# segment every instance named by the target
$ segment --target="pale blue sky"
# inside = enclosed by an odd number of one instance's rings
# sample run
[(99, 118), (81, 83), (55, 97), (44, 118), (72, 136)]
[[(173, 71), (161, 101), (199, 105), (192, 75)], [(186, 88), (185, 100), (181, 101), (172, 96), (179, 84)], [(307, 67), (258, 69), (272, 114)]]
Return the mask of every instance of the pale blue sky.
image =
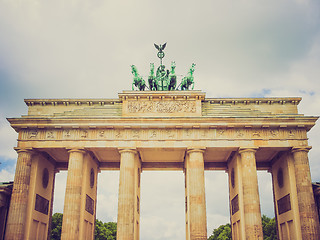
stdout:
[[(120, 91), (130, 89), (132, 80), (130, 65), (135, 64), (142, 75), (148, 74), (150, 61), (159, 64), (153, 44), (167, 42), (165, 62), (168, 66), (173, 59), (176, 63), (176, 73), (185, 75), (192, 62), (196, 63), (195, 78), (195, 88), (205, 91), (208, 97), (299, 96), (303, 98), (299, 108), (300, 113), (312, 116), (320, 115), (320, 80), (320, 2), (316, 0), (278, 0), (260, 1), (250, 0), (228, 1), (223, 0), (185, 1), (111, 1), (107, 0), (49, 1), (14, 1), (0, 0), (0, 162), (0, 181), (13, 180), (16, 157), (13, 148), (16, 144), (16, 135), (7, 122), (5, 117), (18, 117), (27, 113), (27, 107), (22, 100), (26, 98), (115, 98)], [(155, 233), (159, 239), (184, 239), (184, 201), (181, 172), (159, 173), (146, 172), (142, 174), (141, 217), (141, 240), (155, 239)], [(206, 177), (208, 220), (208, 232), (229, 220), (228, 211), (227, 179), (225, 172), (207, 172)], [(102, 172), (99, 177), (98, 217), (103, 220), (115, 220), (116, 216), (118, 183), (117, 172)], [(310, 144), (313, 148), (309, 154), (312, 177), (313, 181), (320, 181), (320, 126), (316, 125), (309, 134)], [(271, 215), (273, 207), (269, 174), (263, 173), (259, 175), (262, 212)], [(55, 210), (59, 212), (62, 208), (64, 189), (65, 173), (58, 173)], [(169, 182), (170, 188), (162, 187)]]

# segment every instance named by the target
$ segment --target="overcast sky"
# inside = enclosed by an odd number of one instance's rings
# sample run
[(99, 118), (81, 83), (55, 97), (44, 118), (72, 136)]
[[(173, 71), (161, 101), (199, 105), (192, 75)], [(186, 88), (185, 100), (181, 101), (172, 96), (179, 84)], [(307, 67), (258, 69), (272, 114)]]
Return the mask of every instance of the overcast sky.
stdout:
[[(206, 92), (207, 97), (278, 97), (297, 96), (303, 98), (298, 111), (308, 116), (320, 116), (320, 13), (320, 2), (316, 0), (271, 0), (267, 1), (245, 0), (231, 1), (227, 0), (173, 1), (124, 1), (92, 0), (18, 1), (0, 0), (0, 162), (0, 181), (13, 180), (16, 160), (16, 154), (13, 148), (16, 144), (17, 135), (9, 126), (6, 117), (18, 117), (27, 113), (27, 107), (22, 100), (26, 98), (115, 98), (120, 91), (130, 89), (132, 81), (130, 65), (135, 64), (141, 75), (148, 75), (149, 62), (159, 63), (153, 43), (161, 44), (167, 41), (164, 62), (167, 66), (175, 59), (176, 73), (185, 75), (192, 62), (196, 63), (195, 78), (195, 88)], [(183, 172), (142, 172), (141, 215), (141, 240), (158, 239), (180, 240), (185, 239)], [(228, 193), (227, 174), (223, 172), (206, 172), (206, 186), (208, 234), (216, 227), (229, 221)], [(99, 176), (97, 217), (104, 221), (116, 221), (117, 213), (118, 172), (103, 172)], [(312, 181), (320, 181), (320, 127), (318, 123), (309, 133), (309, 144), (314, 147), (309, 153)], [(273, 216), (271, 177), (269, 173), (259, 171), (259, 179), (262, 213)], [(66, 173), (61, 171), (57, 176), (54, 212), (61, 212), (63, 207)]]

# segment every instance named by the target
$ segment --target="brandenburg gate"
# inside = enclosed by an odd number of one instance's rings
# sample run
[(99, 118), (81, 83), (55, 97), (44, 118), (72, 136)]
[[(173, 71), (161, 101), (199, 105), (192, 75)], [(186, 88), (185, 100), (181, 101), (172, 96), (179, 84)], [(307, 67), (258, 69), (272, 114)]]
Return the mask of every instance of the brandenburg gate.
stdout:
[(308, 157), (309, 147), (307, 133), (315, 124), (318, 117), (305, 116), (299, 113), (297, 107), (301, 98), (206, 98), (205, 92), (193, 90), (193, 80), (194, 64), (178, 86), (175, 71), (175, 62), (171, 62), (171, 70), (165, 70), (162, 60), (166, 44), (156, 46), (161, 63), (154, 76), (154, 64), (150, 64), (150, 73), (148, 79), (149, 87), (132, 64), (133, 83), (132, 90), (137, 87), (139, 91), (124, 91), (118, 95), (118, 99), (27, 99), (28, 114), (19, 118), (9, 118), (10, 125), (18, 132), (18, 142), (16, 150), (18, 154), (17, 165), (8, 217), (5, 240), (40, 240), (49, 238), (53, 202), (55, 175), (59, 170), (68, 170), (63, 216), (62, 233), (62, 240), (93, 239), (97, 197), (97, 174), (102, 170), (120, 170), (117, 228), (117, 240), (138, 240), (140, 224), (140, 178), (143, 170), (174, 170), (183, 171), (185, 175), (185, 208), (186, 240), (207, 240), (206, 206), (205, 191), (204, 171), (225, 170), (228, 174), (230, 216), (233, 240), (262, 240), (263, 236), (257, 175), (257, 170), (267, 170), (272, 174), (273, 194), (279, 240), (319, 240), (320, 232), (319, 220), (312, 189)]
[(185, 195), (186, 233), (187, 239), (207, 239), (206, 220), (206, 205), (204, 181), (204, 171), (225, 170), (229, 176), (230, 215), (233, 239), (263, 239), (257, 176), (257, 170), (268, 170), (272, 175), (275, 208), (278, 230), (280, 239), (319, 239), (319, 223), (312, 190), (308, 159), (308, 152), (311, 148), (308, 144), (307, 133), (314, 125), (318, 117), (309, 117), (298, 113), (297, 108), (301, 98), (206, 98), (205, 92), (191, 90), (187, 91), (125, 91), (119, 94), (119, 99), (27, 99), (28, 115), (17, 118), (8, 119), (14, 129), (19, 133), (17, 146), (18, 158), (5, 239), (47, 239), (51, 220), (55, 173), (60, 170), (68, 170), (63, 216), (62, 239), (93, 239), (97, 196), (97, 175), (100, 170), (120, 170), (120, 178), (118, 208), (118, 240), (139, 239), (140, 189), (140, 177), (143, 170), (177, 170), (185, 172)]

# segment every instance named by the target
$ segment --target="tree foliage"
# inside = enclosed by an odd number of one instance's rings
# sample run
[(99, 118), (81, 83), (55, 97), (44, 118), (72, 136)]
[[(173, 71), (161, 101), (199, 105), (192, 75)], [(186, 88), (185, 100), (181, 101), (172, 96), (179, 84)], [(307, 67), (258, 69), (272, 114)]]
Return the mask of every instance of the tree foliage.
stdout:
[(103, 223), (102, 221), (96, 220), (95, 233), (95, 240), (116, 240), (117, 228), (117, 224), (114, 222)]
[(62, 223), (63, 214), (59, 213), (54, 213), (52, 217), (51, 232), (51, 240), (59, 240), (61, 239), (61, 235)]
[[(95, 240), (116, 240), (117, 227), (117, 223), (113, 222), (104, 223), (101, 221), (97, 219), (95, 223), (95, 230), (94, 234)], [(51, 240), (60, 240), (61, 238), (61, 234), (62, 224), (63, 214), (59, 213), (55, 213), (52, 217), (51, 232)]]
[(231, 240), (231, 225), (229, 224), (225, 224), (227, 225), (222, 225), (218, 227), (219, 228), (213, 230), (213, 234), (207, 239), (210, 240)]
[[(263, 236), (264, 240), (277, 240), (276, 222), (275, 218), (269, 218), (263, 214), (262, 218)], [(210, 240), (230, 240), (232, 239), (231, 234), (231, 225), (229, 224), (224, 224), (226, 225), (221, 225), (216, 229), (214, 229), (212, 235), (207, 239)]]
[(262, 218), (263, 234), (264, 240), (277, 240), (277, 235), (276, 222), (275, 218), (268, 218), (267, 216), (263, 215)]

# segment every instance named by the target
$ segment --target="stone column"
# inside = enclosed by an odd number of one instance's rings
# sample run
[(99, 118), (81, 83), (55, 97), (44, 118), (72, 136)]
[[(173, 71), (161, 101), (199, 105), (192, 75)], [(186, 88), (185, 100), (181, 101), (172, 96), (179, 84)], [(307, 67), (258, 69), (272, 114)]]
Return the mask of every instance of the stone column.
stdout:
[(185, 167), (186, 165), (186, 198), (187, 204), (186, 208), (187, 220), (187, 239), (194, 240), (207, 240), (207, 233), (206, 210), (205, 191), (204, 168), (204, 159), (203, 157), (204, 149), (198, 149), (188, 149), (187, 153), (186, 162)]
[(135, 190), (138, 183), (135, 179), (135, 173), (136, 167), (135, 160), (137, 152), (135, 149), (126, 148), (124, 149), (118, 149), (121, 155), (120, 166), (119, 193), (118, 200), (118, 207), (117, 230), (117, 239), (122, 240), (134, 240), (136, 235), (135, 232), (135, 210), (137, 210), (135, 203), (136, 194)]
[(120, 173), (119, 186), (118, 207), (117, 230), (117, 239), (122, 240), (133, 240), (135, 237), (134, 229), (135, 223), (135, 183), (135, 178), (134, 180), (135, 172), (135, 154), (137, 153), (135, 149), (120, 149), (121, 158), (120, 163)]
[(301, 225), (302, 239), (306, 239), (313, 240), (319, 239), (320, 233), (319, 224), (319, 220), (313, 194), (309, 164), (308, 157), (308, 152), (312, 147), (293, 147), (292, 150), (294, 161), (295, 172), (297, 192), (298, 203), (300, 218)]
[(32, 158), (32, 149), (16, 149), (18, 156), (15, 175), (12, 193), (7, 223), (5, 238), (7, 240), (20, 240), (24, 239), (25, 235), (25, 226), (27, 213), (28, 203), (28, 199), (30, 179), (31, 168)]
[(81, 149), (73, 149), (69, 151), (68, 173), (67, 178), (66, 189), (64, 206), (63, 219), (61, 239), (67, 239), (65, 240), (74, 239), (80, 239), (79, 233), (80, 219), (81, 202), (82, 184), (83, 164), (83, 160), (85, 151)]
[(239, 154), (241, 155), (242, 177), (243, 198), (244, 210), (245, 230), (246, 240), (255, 240), (259, 239), (263, 240), (263, 236), (261, 216), (260, 203), (259, 196), (257, 175), (255, 153), (258, 148), (239, 148)]

